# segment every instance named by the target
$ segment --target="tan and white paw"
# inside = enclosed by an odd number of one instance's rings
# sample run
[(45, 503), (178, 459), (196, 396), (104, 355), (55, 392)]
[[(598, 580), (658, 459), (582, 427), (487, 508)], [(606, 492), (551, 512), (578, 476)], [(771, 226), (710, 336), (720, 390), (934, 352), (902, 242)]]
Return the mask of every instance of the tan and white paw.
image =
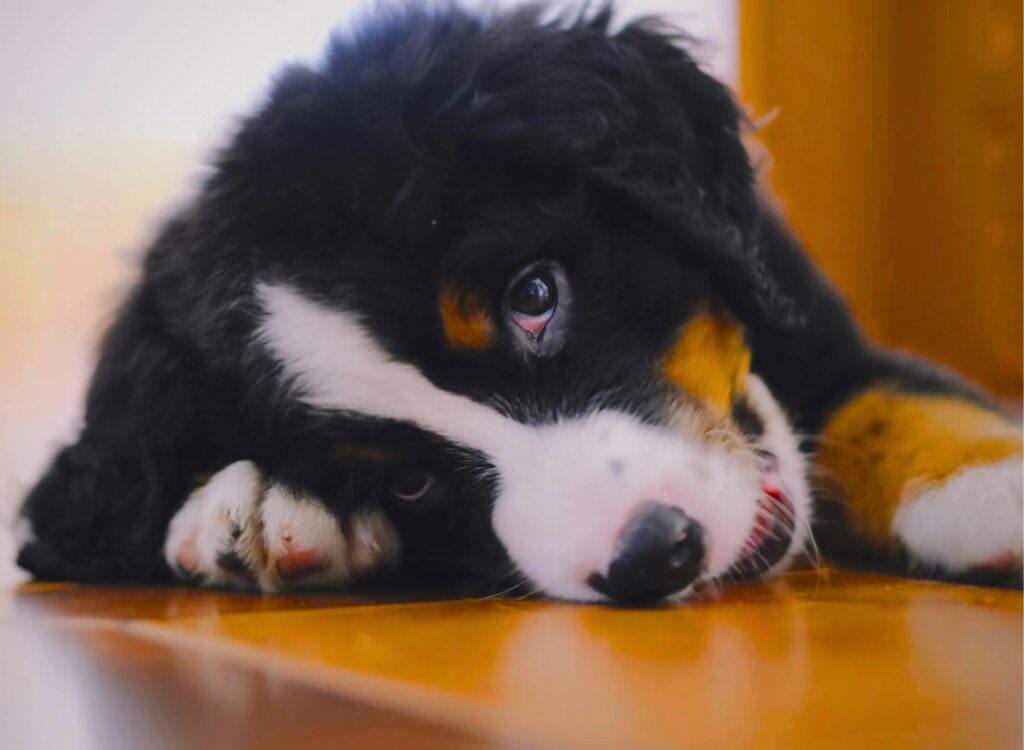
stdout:
[(282, 485), (267, 481), (253, 463), (241, 460), (221, 470), (190, 496), (170, 524), (164, 547), (165, 560), (181, 578), (196, 579), (204, 586), (257, 587), (269, 592), (291, 587), (342, 585), (395, 562), (399, 549), (396, 531), (381, 510), (370, 507), (357, 510), (342, 523), (315, 498), (294, 491)]
[(1024, 530), (1024, 467), (1020, 456), (1015, 456), (995, 463), (968, 467), (941, 483), (931, 483), (908, 488), (907, 496), (893, 517), (892, 530), (902, 542), (916, 563), (941, 567), (953, 574), (979, 568), (1020, 568)]

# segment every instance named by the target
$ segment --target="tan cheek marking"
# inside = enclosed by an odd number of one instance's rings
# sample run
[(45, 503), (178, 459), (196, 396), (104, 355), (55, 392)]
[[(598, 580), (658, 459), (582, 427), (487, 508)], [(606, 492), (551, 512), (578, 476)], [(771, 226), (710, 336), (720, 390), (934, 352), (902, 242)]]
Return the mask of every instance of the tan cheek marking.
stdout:
[(945, 481), (966, 466), (992, 463), (1022, 453), (1022, 440), (1018, 429), (1002, 416), (956, 397), (904, 394), (876, 388), (859, 395), (834, 414), (821, 437), (816, 461), (824, 470), (824, 483), (836, 482), (845, 497), (851, 520), (860, 531), (881, 540), (889, 539), (892, 518), (909, 484)]
[(458, 293), (450, 289), (443, 289), (440, 295), (440, 311), (446, 337), (452, 346), (458, 348), (484, 349), (491, 345), (494, 334), (494, 325), (489, 313), (474, 295), (466, 293)]
[(720, 415), (727, 414), (736, 396), (744, 391), (750, 366), (750, 353), (744, 341), (740, 327), (728, 317), (709, 313), (700, 313), (685, 325), (663, 364), (663, 374), (683, 390), (708, 404)]

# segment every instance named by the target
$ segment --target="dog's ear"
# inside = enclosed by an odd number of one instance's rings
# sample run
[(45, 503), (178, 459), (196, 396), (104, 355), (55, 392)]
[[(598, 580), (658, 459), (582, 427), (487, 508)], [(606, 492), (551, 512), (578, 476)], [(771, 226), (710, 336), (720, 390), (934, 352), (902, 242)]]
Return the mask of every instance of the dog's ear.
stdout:
[(729, 88), (704, 71), (687, 50), (695, 43), (679, 31), (656, 19), (647, 19), (627, 26), (612, 38), (627, 69), (632, 69), (633, 95), (641, 97), (637, 113), (646, 120), (638, 130), (657, 133), (658, 145), (644, 147), (631, 174), (621, 176), (618, 195), (640, 205), (645, 213), (677, 232), (679, 246), (689, 259), (707, 270), (722, 300), (743, 321), (757, 320), (787, 328), (800, 322), (800, 317), (761, 252), (763, 210), (757, 196), (754, 171), (740, 134), (749, 124)]
[(647, 82), (646, 90), (635, 92), (646, 99), (639, 108), (639, 114), (654, 121), (646, 124), (672, 144), (685, 161), (681, 166), (696, 184), (706, 208), (727, 218), (732, 225), (748, 235), (754, 231), (758, 214), (754, 188), (754, 173), (740, 135), (747, 122), (731, 91), (723, 84), (703, 70), (690, 51), (697, 43), (683, 32), (657, 19), (643, 19), (625, 26), (613, 39), (619, 53)]

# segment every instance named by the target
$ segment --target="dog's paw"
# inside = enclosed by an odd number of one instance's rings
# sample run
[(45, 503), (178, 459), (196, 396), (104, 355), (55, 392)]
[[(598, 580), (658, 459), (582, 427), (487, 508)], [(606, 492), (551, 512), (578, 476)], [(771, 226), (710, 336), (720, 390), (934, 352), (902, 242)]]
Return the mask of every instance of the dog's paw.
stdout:
[(931, 483), (908, 488), (906, 498), (893, 517), (892, 530), (902, 542), (915, 566), (940, 569), (953, 575), (979, 570), (1014, 572), (1021, 570), (1022, 540), (1024, 533), (1024, 469), (1020, 455), (994, 463), (968, 467), (941, 483)]
[(170, 524), (164, 547), (165, 560), (179, 577), (213, 587), (256, 587), (269, 592), (291, 587), (342, 585), (394, 563), (399, 551), (398, 537), (391, 523), (378, 508), (362, 508), (341, 522), (316, 499), (265, 479), (253, 463), (241, 460), (221, 470), (190, 496)]

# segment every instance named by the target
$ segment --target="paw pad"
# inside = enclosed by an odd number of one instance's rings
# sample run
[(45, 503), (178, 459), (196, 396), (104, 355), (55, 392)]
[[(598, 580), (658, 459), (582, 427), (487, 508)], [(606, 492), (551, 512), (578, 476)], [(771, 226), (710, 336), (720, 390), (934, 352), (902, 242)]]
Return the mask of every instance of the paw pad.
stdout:
[(276, 560), (276, 569), (279, 576), (286, 581), (293, 581), (302, 579), (311, 574), (320, 572), (330, 567), (330, 558), (314, 550), (290, 550)]

